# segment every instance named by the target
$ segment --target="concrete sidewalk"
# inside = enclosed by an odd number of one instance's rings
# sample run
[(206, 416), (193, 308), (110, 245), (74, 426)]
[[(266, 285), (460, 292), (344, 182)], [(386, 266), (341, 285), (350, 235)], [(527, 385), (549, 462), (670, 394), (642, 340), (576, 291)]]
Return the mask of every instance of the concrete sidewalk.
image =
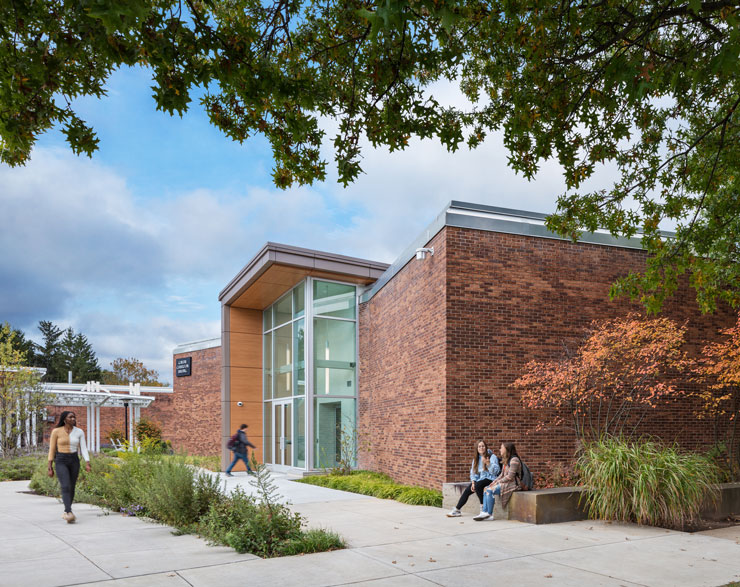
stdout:
[[(740, 580), (740, 527), (701, 534), (688, 534), (651, 528), (588, 521), (542, 526), (510, 521), (475, 522), (469, 517), (448, 519), (440, 509), (414, 506), (294, 483), (283, 475), (274, 474), (281, 491), (308, 520), (310, 525), (333, 529), (345, 537), (351, 547), (342, 551), (265, 560), (221, 547), (211, 547), (194, 536), (173, 536), (170, 528), (102, 511), (86, 504), (75, 504), (78, 524), (68, 525), (61, 518), (62, 508), (59, 500), (27, 494), (27, 482), (0, 482), (0, 587), (35, 587), (85, 584), (112, 587), (223, 587), (253, 585), (366, 585), (410, 587), (436, 585), (579, 585), (717, 586)], [(249, 488), (244, 474), (225, 480), (227, 490), (239, 485)]]

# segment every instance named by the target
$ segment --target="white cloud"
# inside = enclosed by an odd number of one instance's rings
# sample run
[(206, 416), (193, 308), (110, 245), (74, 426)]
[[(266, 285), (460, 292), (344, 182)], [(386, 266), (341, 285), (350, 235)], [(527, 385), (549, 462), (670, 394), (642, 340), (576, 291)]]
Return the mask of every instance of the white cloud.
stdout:
[[(132, 192), (121, 172), (62, 150), (37, 148), (28, 167), (18, 169), (0, 168), (0, 320), (9, 320), (33, 337), (38, 320), (49, 319), (88, 335), (106, 368), (116, 356), (135, 356), (170, 378), (171, 350), (179, 343), (220, 335), (218, 293), (267, 241), (271, 241), (390, 262), (428, 225), (451, 199), (542, 212), (554, 211), (556, 197), (564, 188), (557, 164), (546, 164), (531, 183), (508, 169), (500, 135), (492, 135), (481, 148), (450, 153), (436, 142), (414, 140), (405, 151), (393, 153), (365, 146), (363, 165), (366, 173), (346, 189), (335, 183), (336, 175), (325, 183), (281, 191), (272, 186), (247, 185), (237, 190), (227, 176), (221, 185), (209, 185), (153, 198)], [(461, 100), (460, 93), (451, 86), (437, 88), (447, 102)], [(324, 153), (333, 168), (328, 138)]]

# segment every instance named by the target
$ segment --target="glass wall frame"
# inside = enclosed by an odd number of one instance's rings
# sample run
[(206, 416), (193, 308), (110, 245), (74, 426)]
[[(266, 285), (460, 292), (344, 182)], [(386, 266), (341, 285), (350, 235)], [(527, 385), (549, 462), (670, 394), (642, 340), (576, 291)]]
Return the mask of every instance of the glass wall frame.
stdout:
[[(264, 439), (265, 446), (269, 444), (275, 448), (275, 431), (273, 402), (281, 402), (292, 398), (294, 407), (293, 416), (293, 466), (307, 469), (336, 466), (341, 455), (338, 447), (348, 445), (340, 439), (347, 434), (356, 439), (357, 403), (357, 355), (358, 343), (357, 320), (358, 302), (357, 285), (338, 281), (308, 277), (295, 286), (264, 311), (263, 322), (263, 385), (264, 419), (272, 418), (263, 427), (271, 436)], [(292, 349), (288, 352), (287, 343), (288, 324), (292, 335)], [(276, 463), (281, 460), (274, 454), (270, 454), (264, 462)], [(288, 301), (292, 299), (292, 311), (288, 320)]]

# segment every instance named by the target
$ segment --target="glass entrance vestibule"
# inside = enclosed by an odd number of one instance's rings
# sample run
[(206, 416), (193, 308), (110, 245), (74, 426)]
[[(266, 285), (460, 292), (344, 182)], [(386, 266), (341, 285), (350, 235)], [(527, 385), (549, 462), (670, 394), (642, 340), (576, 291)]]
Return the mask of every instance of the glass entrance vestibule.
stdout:
[(354, 457), (354, 446), (356, 418), (357, 312), (357, 293), (355, 285), (307, 277), (263, 311), (263, 433), (264, 461), (279, 467), (291, 467), (307, 469), (333, 467)]

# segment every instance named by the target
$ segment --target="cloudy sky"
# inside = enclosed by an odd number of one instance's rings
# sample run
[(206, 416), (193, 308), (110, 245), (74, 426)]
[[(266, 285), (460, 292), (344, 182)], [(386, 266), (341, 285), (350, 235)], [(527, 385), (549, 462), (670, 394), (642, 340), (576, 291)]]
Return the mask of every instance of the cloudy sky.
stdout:
[[(29, 164), (21, 168), (0, 167), (0, 319), (36, 338), (38, 320), (49, 320), (88, 335), (104, 368), (116, 357), (137, 357), (172, 382), (171, 353), (178, 343), (220, 336), (218, 293), (268, 240), (390, 263), (451, 199), (542, 212), (554, 212), (556, 197), (564, 188), (556, 165), (547, 165), (532, 183), (508, 170), (501, 138), (493, 135), (481, 149), (450, 154), (430, 141), (412, 143), (405, 152), (389, 154), (386, 150), (365, 150), (362, 177), (346, 190), (337, 183), (333, 167), (325, 183), (282, 191), (271, 184), (272, 157), (266, 141), (259, 136), (240, 146), (213, 129), (197, 103), (183, 119), (154, 111), (148, 74), (140, 69), (119, 71), (111, 80), (108, 98), (78, 102), (78, 113), (96, 128), (101, 148), (92, 160), (72, 154), (57, 131), (41, 138)], [(451, 88), (439, 87), (436, 96), (451, 101), (459, 99)]]

